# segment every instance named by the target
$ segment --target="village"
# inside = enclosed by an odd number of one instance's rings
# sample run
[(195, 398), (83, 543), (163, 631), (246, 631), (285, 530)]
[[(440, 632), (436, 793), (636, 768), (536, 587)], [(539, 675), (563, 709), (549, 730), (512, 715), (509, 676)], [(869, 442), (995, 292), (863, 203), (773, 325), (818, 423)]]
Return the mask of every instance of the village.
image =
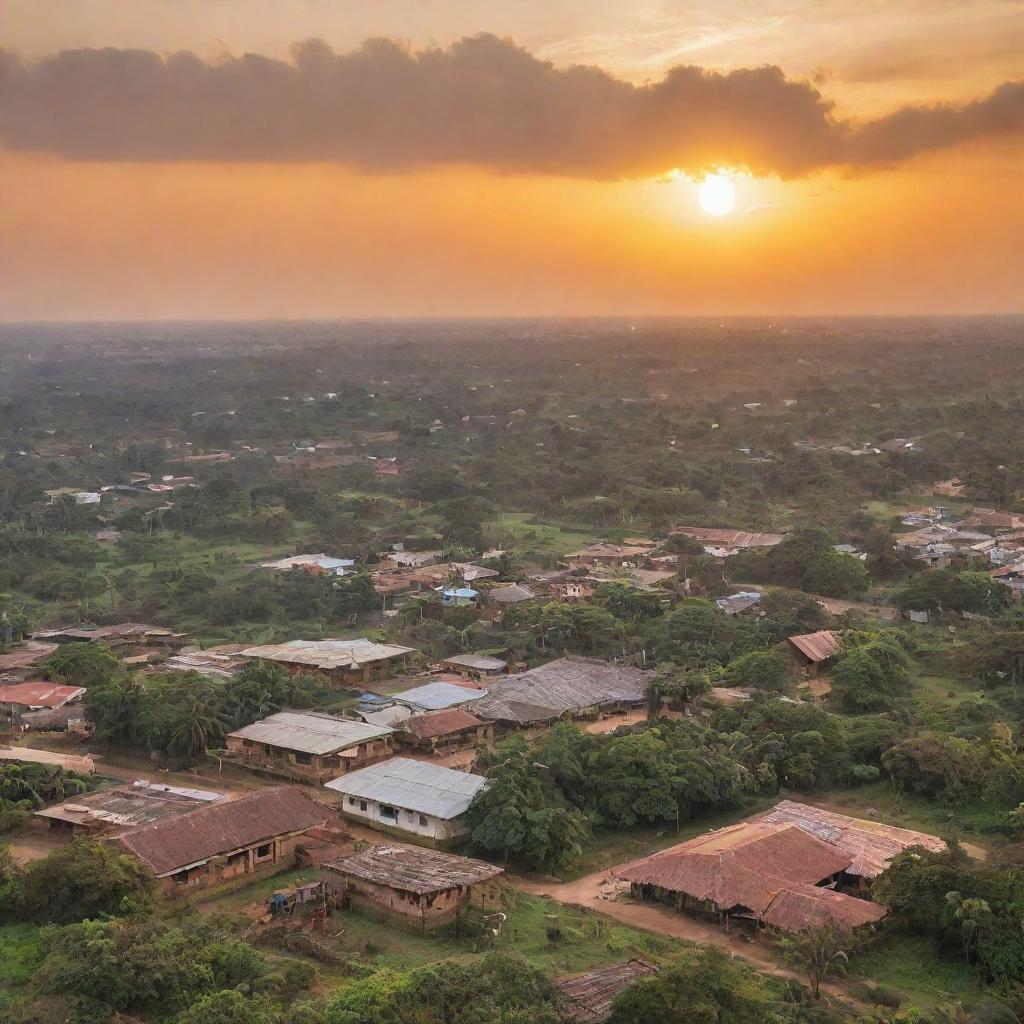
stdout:
[[(901, 1013), (899, 1006), (981, 1006), (1014, 975), (997, 953), (1013, 908), (1022, 825), (1017, 692), (1023, 680), (1024, 509), (1013, 460), (1012, 414), (948, 401), (945, 412), (983, 439), (961, 446), (902, 395), (878, 411), (839, 401), (827, 420), (814, 404), (822, 357), (776, 379), (737, 329), (713, 336), (735, 349), (724, 371), (698, 345), (681, 358), (652, 340), (666, 379), (616, 373), (622, 339), (587, 340), (609, 353), (609, 369), (585, 372), (541, 331), (480, 353), (474, 373), (458, 384), (397, 337), (369, 355), (352, 342), (343, 371), (334, 347), (312, 343), (301, 358), (269, 337), (247, 357), (268, 370), (253, 394), (207, 379), (184, 354), (96, 342), (123, 384), (99, 380), (68, 404), (26, 356), (19, 379), (33, 402), (5, 455), (4, 591), (0, 595), (0, 868), (9, 896), (0, 931), (24, 977), (61, 968), (58, 941), (85, 942), (90, 927), (127, 949), (175, 941), (203, 956), (223, 943), (258, 961), (276, 1013), (305, 1000), (330, 1024), (369, 987), (392, 975), (426, 991), (436, 970), (460, 991), (503, 970), (562, 1022), (623, 1024), (624, 1005), (664, 995), (687, 971), (755, 989), (774, 1013), (796, 1000), (824, 1024)], [(153, 361), (184, 386), (156, 390), (149, 421), (125, 433), (106, 406), (153, 384)], [(0, 1015), (27, 998), (37, 1016), (51, 993), (0, 977)], [(203, 997), (251, 1014), (255, 978), (207, 990)], [(159, 1010), (91, 995), (104, 1014), (163, 1024)], [(715, 404), (672, 398), (698, 364)], [(245, 364), (227, 344), (209, 357), (233, 380)], [(929, 334), (906, 340), (905, 361), (946, 342)], [(86, 996), (70, 982), (55, 1006), (78, 1013)], [(79, 427), (50, 427), (53, 402)]]

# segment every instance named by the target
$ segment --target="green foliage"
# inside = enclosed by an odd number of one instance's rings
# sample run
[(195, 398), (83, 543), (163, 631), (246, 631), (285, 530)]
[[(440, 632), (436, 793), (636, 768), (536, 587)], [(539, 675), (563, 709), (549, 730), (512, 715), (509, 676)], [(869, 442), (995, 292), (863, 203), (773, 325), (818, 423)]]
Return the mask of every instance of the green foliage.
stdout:
[(1024, 985), (1024, 935), (1019, 924), (1024, 912), (1024, 869), (1019, 865), (1001, 867), (971, 862), (959, 851), (940, 853), (910, 850), (898, 855), (872, 885), (872, 897), (890, 907), (893, 924), (912, 933), (929, 936), (952, 953), (975, 965), (982, 981), (999, 986)]
[(779, 691), (790, 689), (792, 685), (792, 677), (789, 658), (782, 652), (774, 649), (769, 651), (753, 651), (739, 657), (730, 663), (724, 672), (723, 679), (729, 687), (751, 687), (758, 690)]
[(809, 927), (799, 932), (783, 936), (778, 943), (784, 960), (804, 972), (809, 982), (813, 996), (819, 999), (821, 982), (830, 975), (843, 975), (857, 940), (853, 933), (840, 927), (833, 922), (817, 927)]
[(716, 947), (704, 946), (663, 966), (659, 973), (648, 976), (628, 987), (614, 998), (607, 1024), (774, 1024), (792, 1018), (763, 978)]
[(918, 574), (894, 596), (894, 604), (902, 610), (961, 612), (996, 614), (1009, 606), (1012, 597), (1010, 589), (987, 573), (976, 571), (956, 571), (952, 569), (935, 569)]
[(744, 617), (729, 616), (709, 601), (690, 597), (679, 602), (668, 615), (654, 623), (650, 633), (651, 645), (655, 658), (660, 662), (670, 662), (689, 668), (705, 668), (724, 665), (743, 654), (764, 646), (764, 638), (759, 635), (756, 625)]
[(4, 869), (3, 886), (9, 897), (0, 910), (8, 919), (23, 919), (43, 923), (65, 924), (105, 915), (142, 913), (152, 908), (156, 886), (151, 875), (138, 861), (108, 844), (89, 839), (77, 839), (19, 870), (8, 864)]
[(53, 677), (69, 684), (91, 688), (105, 684), (121, 675), (123, 671), (120, 661), (108, 645), (100, 643), (71, 643), (60, 646), (45, 662), (47, 672)]
[(557, 993), (550, 981), (539, 971), (514, 955), (495, 952), (472, 964), (448, 961), (404, 973), (379, 972), (349, 985), (327, 999), (323, 1008), (323, 1024), (488, 1024), (558, 1024)]

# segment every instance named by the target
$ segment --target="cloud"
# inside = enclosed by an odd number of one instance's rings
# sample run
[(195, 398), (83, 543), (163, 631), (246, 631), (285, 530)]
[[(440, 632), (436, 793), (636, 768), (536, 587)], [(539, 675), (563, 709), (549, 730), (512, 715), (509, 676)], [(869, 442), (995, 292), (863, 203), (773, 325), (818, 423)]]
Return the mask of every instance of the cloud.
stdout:
[(502, 172), (568, 175), (597, 179), (650, 176), (677, 167), (693, 171), (717, 162), (790, 178), (832, 165), (860, 168), (893, 162), (980, 136), (1005, 134), (1022, 126), (1024, 83), (1005, 83), (987, 98), (958, 107), (905, 108), (877, 121), (857, 124), (835, 118), (831, 102), (811, 83), (787, 79), (779, 68), (767, 66), (719, 73), (680, 64), (654, 84), (634, 85), (591, 65), (557, 68), (503, 38), (481, 35), (462, 39), (448, 48), (412, 52), (389, 40), (369, 40), (358, 50), (340, 55), (318, 39), (295, 45), (290, 63), (249, 53), (208, 63), (188, 51), (165, 55), (143, 50), (67, 50), (29, 64), (0, 50), (0, 144), (10, 149), (49, 152), (69, 159), (115, 161), (235, 160), (340, 162), (371, 173), (402, 171), (435, 164), (470, 163)]

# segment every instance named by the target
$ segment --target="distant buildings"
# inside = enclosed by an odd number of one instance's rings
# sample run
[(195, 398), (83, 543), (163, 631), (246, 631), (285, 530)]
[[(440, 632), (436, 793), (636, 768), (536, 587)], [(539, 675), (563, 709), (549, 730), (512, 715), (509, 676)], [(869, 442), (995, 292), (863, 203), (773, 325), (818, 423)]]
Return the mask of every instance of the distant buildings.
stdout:
[(727, 557), (749, 548), (770, 547), (780, 544), (786, 538), (781, 534), (749, 532), (725, 529), (683, 526), (675, 526), (673, 533), (691, 537), (703, 545), (706, 552), (716, 557)]
[(260, 563), (260, 568), (283, 572), (298, 571), (321, 575), (344, 576), (354, 567), (355, 563), (354, 559), (344, 559), (332, 557), (322, 552), (317, 554), (305, 554), (286, 557), (272, 561)]

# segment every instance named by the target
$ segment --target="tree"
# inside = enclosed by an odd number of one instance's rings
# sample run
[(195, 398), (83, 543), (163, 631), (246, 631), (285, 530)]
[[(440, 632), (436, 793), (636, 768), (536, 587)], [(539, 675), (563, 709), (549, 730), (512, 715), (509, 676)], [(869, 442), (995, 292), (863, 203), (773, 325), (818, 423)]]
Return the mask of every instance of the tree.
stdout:
[(487, 772), (488, 785), (476, 794), (467, 812), (473, 842), (483, 850), (522, 862), (527, 867), (538, 870), (546, 869), (569, 870), (580, 858), (590, 833), (588, 821), (579, 810), (566, 804), (551, 784), (546, 767), (530, 759), (525, 743), (511, 743), (502, 752), (502, 759)]
[(724, 681), (731, 687), (752, 687), (759, 690), (782, 691), (789, 689), (792, 685), (792, 676), (789, 658), (780, 651), (774, 649), (769, 651), (752, 651), (737, 658), (728, 665), (724, 673)]
[(629, 986), (615, 996), (606, 1024), (754, 1024), (768, 1024), (785, 1018), (777, 1012), (776, 1002), (763, 977), (715, 947), (703, 946), (667, 964), (656, 974), (652, 974)]
[(60, 646), (46, 661), (46, 668), (49, 675), (68, 683), (89, 688), (96, 687), (120, 675), (123, 671), (120, 661), (108, 645), (100, 643), (71, 643)]
[(621, 621), (631, 622), (639, 620), (658, 618), (662, 613), (662, 595), (655, 592), (643, 590), (630, 584), (621, 582), (598, 583), (592, 599), (593, 603), (602, 608)]
[(21, 871), (17, 915), (37, 922), (62, 924), (108, 915), (140, 913), (153, 906), (155, 887), (153, 877), (137, 860), (108, 844), (89, 839), (76, 839), (43, 858), (31, 862)]
[(801, 586), (805, 591), (830, 597), (854, 596), (862, 593), (868, 588), (869, 580), (864, 564), (859, 560), (847, 554), (828, 549), (817, 556), (807, 567), (801, 579)]
[(788, 935), (780, 939), (779, 946), (784, 960), (805, 972), (815, 999), (820, 998), (820, 985), (824, 978), (830, 975), (842, 975), (849, 960), (849, 955), (855, 945), (855, 936), (848, 930), (842, 929), (832, 921), (820, 927), (810, 927), (792, 935)]

